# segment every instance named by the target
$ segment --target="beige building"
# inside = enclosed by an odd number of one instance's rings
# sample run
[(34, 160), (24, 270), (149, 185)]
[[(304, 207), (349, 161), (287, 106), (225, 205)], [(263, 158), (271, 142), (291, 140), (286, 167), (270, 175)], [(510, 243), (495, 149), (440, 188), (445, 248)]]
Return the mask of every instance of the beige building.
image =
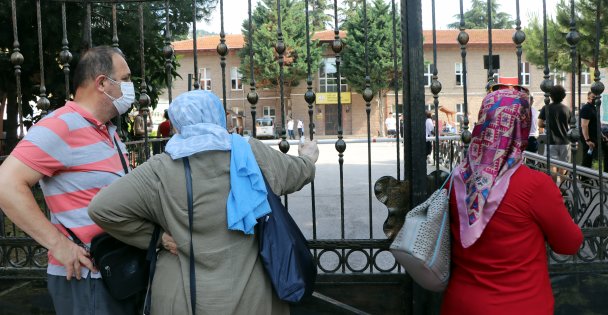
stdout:
[[(461, 48), (457, 41), (458, 30), (437, 30), (437, 61), (438, 79), (443, 87), (439, 95), (440, 121), (457, 125), (464, 112), (463, 81)], [(317, 102), (312, 106), (316, 135), (336, 135), (338, 126), (337, 85), (334, 53), (327, 48), (320, 70), (313, 75), (313, 88), (317, 96)], [(240, 35), (226, 35), (226, 43), (229, 48), (225, 70), (226, 106), (228, 110), (243, 116), (245, 132), (251, 133), (254, 125), (251, 118), (251, 108), (247, 98), (250, 86), (244, 84), (238, 70), (240, 63), (237, 52), (244, 47), (244, 37)], [(470, 123), (474, 123), (485, 92), (488, 71), (484, 69), (484, 55), (488, 55), (488, 30), (466, 30), (470, 37), (467, 47), (467, 85)], [(222, 74), (219, 55), (215, 51), (220, 38), (216, 35), (197, 38), (198, 71), (201, 89), (211, 90), (223, 99)], [(367, 131), (365, 103), (360, 94), (350, 91), (348, 84), (341, 84), (343, 135), (365, 136)], [(499, 59), (499, 67), (495, 76), (499, 81), (517, 78), (517, 63), (516, 48), (511, 38), (514, 30), (493, 30), (493, 56)], [(181, 77), (174, 80), (173, 95), (178, 95), (192, 88), (194, 73), (193, 40), (185, 40), (172, 43), (181, 67), (177, 70)], [(299, 85), (291, 88), (291, 93), (284, 97), (286, 116), (303, 121), (306, 135), (309, 124), (308, 105), (303, 97), (307, 87), (304, 79)], [(258, 90), (259, 98), (256, 117), (271, 116), (276, 118), (277, 125), (281, 127), (281, 101), (278, 89)], [(383, 119), (390, 111), (394, 112), (394, 94), (391, 90), (383, 99), (383, 104), (379, 104), (377, 96), (372, 100), (370, 118), (372, 136), (382, 135), (384, 127)], [(543, 71), (525, 61), (525, 51), (522, 57), (522, 72), (523, 84), (529, 88), (535, 98), (534, 106), (538, 109), (543, 106), (543, 94), (539, 87), (543, 79)], [(425, 104), (418, 104), (433, 110), (433, 97), (430, 86), (433, 69), (433, 47), (431, 31), (424, 31), (424, 56)], [(555, 84), (562, 84), (568, 91), (570, 79), (566, 73), (550, 74)], [(333, 31), (317, 32), (312, 38), (330, 44), (334, 37)], [(592, 81), (588, 70), (583, 72), (583, 91)], [(567, 97), (565, 104), (571, 103)], [(344, 37), (345, 33), (341, 32), (339, 36)]]

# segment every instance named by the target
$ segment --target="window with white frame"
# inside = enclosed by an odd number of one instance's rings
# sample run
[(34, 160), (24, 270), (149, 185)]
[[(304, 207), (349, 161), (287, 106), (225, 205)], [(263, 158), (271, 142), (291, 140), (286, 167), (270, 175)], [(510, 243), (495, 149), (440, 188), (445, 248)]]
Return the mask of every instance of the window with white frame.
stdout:
[(264, 106), (263, 109), (263, 116), (273, 117), (274, 119), (275, 115), (275, 108), (270, 106)]
[(238, 67), (231, 67), (231, 84), (232, 90), (241, 90), (243, 89), (242, 84), (242, 75), (239, 70)]
[(463, 72), (463, 64), (460, 62), (456, 63), (455, 64), (455, 72), (456, 86), (463, 86), (463, 79), (464, 81)]
[(425, 72), (424, 73), (424, 86), (426, 87), (430, 87), (432, 82), (432, 77), (433, 75), (434, 65), (429, 63), (424, 65)]
[(564, 85), (566, 77), (566, 73), (564, 72), (554, 72), (550, 73), (550, 78), (549, 78), (553, 83), (555, 85)]
[(207, 90), (211, 90), (211, 82), (210, 69), (208, 68), (203, 68), (199, 69), (199, 75), (200, 81), (199, 79), (200, 85), (200, 89)]
[(433, 112), (435, 107), (434, 108), (434, 104), (425, 104), (425, 109), (426, 111), (430, 111)]
[[(319, 69), (319, 92), (338, 92), (338, 81), (336, 65), (336, 59), (333, 57), (324, 59)], [(347, 82), (345, 78), (341, 76), (340, 81), (340, 91), (345, 92), (349, 91)]]
[(522, 85), (527, 86), (529, 86), (531, 81), (530, 66), (529, 62), (522, 62), (521, 64), (521, 68), (522, 70), (520, 76), (521, 74)]
[(591, 85), (592, 81), (592, 79), (589, 67), (583, 67), (581, 70), (581, 74), (580, 78), (581, 82), (581, 85)]

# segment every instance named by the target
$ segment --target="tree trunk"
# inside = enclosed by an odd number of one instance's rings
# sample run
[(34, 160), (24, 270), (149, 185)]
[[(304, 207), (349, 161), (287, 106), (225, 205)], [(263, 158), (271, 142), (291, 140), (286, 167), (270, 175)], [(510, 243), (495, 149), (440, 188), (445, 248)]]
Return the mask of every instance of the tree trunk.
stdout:
[(386, 137), (386, 128), (384, 114), (384, 107), (381, 101), (381, 93), (382, 92), (378, 91), (377, 105), (379, 113), (379, 134), (383, 135), (382, 136), (382, 137)]

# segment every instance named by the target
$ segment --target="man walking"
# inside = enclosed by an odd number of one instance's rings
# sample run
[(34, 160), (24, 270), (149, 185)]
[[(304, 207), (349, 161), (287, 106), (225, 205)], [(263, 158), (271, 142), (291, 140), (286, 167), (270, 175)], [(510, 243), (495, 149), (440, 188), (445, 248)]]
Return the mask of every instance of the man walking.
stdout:
[[(49, 291), (57, 314), (134, 314), (136, 309), (135, 300), (116, 301), (111, 297), (102, 283), (100, 273), (94, 268), (87, 250), (73, 242), (66, 229), (70, 229), (88, 248), (93, 237), (103, 232), (88, 216), (87, 209), (90, 201), (99, 190), (125, 174), (117, 146), (125, 154), (126, 148), (120, 140), (110, 119), (125, 112), (130, 108), (135, 96), (130, 70), (121, 52), (110, 47), (101, 46), (90, 49), (83, 54), (75, 70), (73, 82), (75, 93), (74, 101), (70, 101), (38, 122), (20, 142), (0, 167), (0, 207), (12, 221), (41, 245), (48, 249), (49, 261), (47, 270)], [(39, 207), (30, 188), (39, 181), (52, 217), (49, 221)]]
[[(547, 130), (548, 143), (550, 144), (550, 148), (549, 153), (551, 158), (569, 163), (569, 150), (568, 146), (569, 142), (567, 135), (569, 126), (568, 124), (571, 117), (571, 112), (569, 108), (561, 102), (562, 102), (566, 95), (565, 89), (560, 85), (555, 85), (550, 92), (551, 103), (540, 110), (538, 121), (538, 126)], [(557, 178), (557, 167), (552, 167), (553, 178), (555, 182)]]
[(396, 137), (396, 122), (392, 112), (389, 112), (388, 116), (385, 120), (385, 124), (387, 129), (387, 136), (390, 137)]
[(297, 129), (298, 127), (299, 138), (302, 138), (304, 135), (304, 126), (302, 121), (300, 120), (298, 120)]
[(582, 148), (583, 153), (582, 166), (591, 167), (593, 159), (598, 159), (599, 150), (597, 146), (602, 145), (603, 167), (604, 172), (608, 172), (608, 138), (600, 132), (599, 136), (597, 130), (598, 125), (597, 114), (597, 109), (594, 100), (596, 96), (589, 90), (587, 102), (582, 106), (580, 111), (581, 125), (580, 125)]
[(289, 139), (295, 139), (294, 132), (294, 122), (293, 118), (288, 119), (287, 128)]

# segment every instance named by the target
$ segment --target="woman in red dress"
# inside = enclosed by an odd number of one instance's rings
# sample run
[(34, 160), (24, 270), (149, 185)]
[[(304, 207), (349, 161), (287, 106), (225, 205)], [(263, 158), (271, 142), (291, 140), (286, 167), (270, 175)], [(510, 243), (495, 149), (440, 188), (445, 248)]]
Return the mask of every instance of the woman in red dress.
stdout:
[(530, 128), (531, 116), (528, 90), (517, 86), (500, 86), (485, 97), (479, 115), (478, 122), (473, 129), (468, 155), (454, 171), (453, 191), (450, 197), (450, 223), (452, 238), (452, 267), (451, 278), (443, 299), (441, 314), (474, 315), (499, 315), (503, 314), (534, 315), (553, 314), (554, 302), (548, 271), (546, 241), (556, 253), (572, 255), (577, 252), (583, 240), (582, 232), (569, 215), (559, 190), (548, 175), (524, 166), (522, 153), (526, 146)]

